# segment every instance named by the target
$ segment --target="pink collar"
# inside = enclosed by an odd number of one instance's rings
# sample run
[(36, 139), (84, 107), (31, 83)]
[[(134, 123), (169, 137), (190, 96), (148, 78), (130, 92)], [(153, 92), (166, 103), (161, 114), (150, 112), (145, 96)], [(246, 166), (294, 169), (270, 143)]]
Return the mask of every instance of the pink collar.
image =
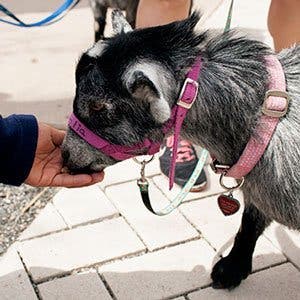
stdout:
[[(198, 83), (197, 81), (201, 70), (202, 62), (201, 58), (199, 56), (187, 75), (180, 94), (177, 104), (172, 108), (171, 117), (164, 125), (162, 130), (164, 134), (166, 134), (171, 131), (172, 127), (174, 127), (174, 135), (173, 150), (169, 180), (170, 178), (169, 185), (170, 189), (173, 187), (178, 144), (179, 137), (182, 124), (185, 118), (186, 114), (193, 104), (198, 94)], [(132, 146), (115, 145), (95, 134), (89, 129), (72, 113), (69, 119), (68, 126), (82, 138), (91, 145), (108, 156), (120, 161), (140, 155), (152, 155), (158, 152), (160, 148), (160, 143), (147, 139), (140, 143)]]
[(225, 176), (232, 177), (236, 179), (240, 179), (247, 175), (255, 166), (262, 156), (266, 149), (272, 137), (280, 118), (284, 116), (287, 112), (289, 103), (289, 97), (286, 91), (286, 85), (284, 72), (279, 61), (275, 55), (270, 55), (265, 57), (266, 63), (269, 73), (269, 89), (266, 94), (262, 109), (262, 115), (256, 127), (255, 132), (251, 137), (238, 161), (232, 166), (222, 165), (215, 159), (213, 160), (212, 167), (215, 172), (224, 174)]

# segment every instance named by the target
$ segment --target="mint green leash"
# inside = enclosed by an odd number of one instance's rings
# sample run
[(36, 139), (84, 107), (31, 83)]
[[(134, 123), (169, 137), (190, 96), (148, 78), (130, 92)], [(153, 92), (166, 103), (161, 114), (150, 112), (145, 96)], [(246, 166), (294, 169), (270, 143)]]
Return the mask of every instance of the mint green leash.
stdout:
[(227, 17), (226, 23), (224, 28), (224, 32), (226, 32), (230, 30), (231, 26), (232, 17), (233, 13), (234, 0), (231, 0), (231, 1)]
[(156, 213), (157, 215), (162, 216), (166, 215), (170, 213), (175, 209), (180, 206), (183, 202), (183, 201), (194, 185), (202, 170), (204, 166), (208, 156), (208, 151), (202, 148), (201, 152), (200, 157), (194, 170), (188, 181), (186, 183), (182, 189), (177, 195), (170, 203), (169, 205), (157, 212)]
[(159, 216), (163, 216), (171, 213), (175, 209), (182, 204), (183, 201), (194, 185), (202, 170), (204, 166), (208, 156), (208, 151), (202, 148), (200, 155), (200, 157), (194, 170), (191, 176), (182, 189), (172, 201), (167, 206), (162, 209), (157, 211), (153, 209), (150, 199), (149, 194), (149, 183), (145, 175), (145, 168), (147, 164), (153, 160), (154, 155), (148, 160), (139, 161), (135, 158), (133, 160), (141, 165), (141, 179), (137, 180), (137, 184), (139, 187), (142, 200), (147, 209), (154, 214)]
[[(172, 201), (167, 206), (160, 210), (156, 211), (152, 208), (151, 202), (149, 196), (149, 184), (145, 176), (145, 170), (146, 164), (153, 160), (153, 156), (150, 160), (146, 161), (145, 160), (141, 162), (136, 159), (133, 160), (141, 165), (141, 178), (136, 182), (139, 187), (143, 202), (149, 211), (158, 216), (164, 216), (169, 214), (183, 203), (183, 201), (194, 185), (201, 172), (202, 171), (208, 156), (208, 150), (202, 149), (196, 166), (188, 181), (186, 183), (182, 189)], [(233, 11), (234, 0), (231, 0), (226, 22), (224, 32), (226, 32), (230, 30)]]

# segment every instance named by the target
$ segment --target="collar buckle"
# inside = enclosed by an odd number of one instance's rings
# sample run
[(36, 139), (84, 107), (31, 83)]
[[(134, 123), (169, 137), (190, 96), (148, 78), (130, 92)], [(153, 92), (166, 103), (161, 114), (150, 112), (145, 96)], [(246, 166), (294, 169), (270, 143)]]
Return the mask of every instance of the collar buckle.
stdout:
[(186, 109), (190, 109), (195, 101), (197, 97), (198, 93), (199, 86), (198, 82), (188, 77), (187, 77), (183, 85), (177, 104), (178, 105)]
[[(266, 93), (265, 98), (262, 109), (262, 113), (267, 116), (278, 118), (284, 117), (287, 112), (289, 106), (290, 98), (289, 94), (287, 92), (278, 90), (268, 90)], [(283, 98), (287, 101), (285, 101), (285, 106), (281, 109), (280, 105), (276, 105), (275, 101), (273, 99), (273, 108), (267, 107), (271, 104), (267, 102), (269, 97), (276, 97)]]

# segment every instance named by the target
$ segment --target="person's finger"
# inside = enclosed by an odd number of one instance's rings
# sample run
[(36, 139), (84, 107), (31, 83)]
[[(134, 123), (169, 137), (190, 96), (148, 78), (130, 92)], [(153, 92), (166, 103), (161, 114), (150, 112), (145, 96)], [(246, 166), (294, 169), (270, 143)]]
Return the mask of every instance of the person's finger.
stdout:
[(90, 186), (91, 185), (96, 184), (102, 181), (104, 177), (104, 174), (102, 173), (97, 173), (89, 175), (92, 177), (92, 181), (86, 184), (81, 186), (82, 187)]
[(90, 175), (84, 174), (72, 175), (64, 173), (65, 174), (59, 174), (55, 176), (53, 180), (51, 185), (54, 186), (73, 187), (80, 187), (89, 185), (93, 184), (93, 177)]
[(92, 182), (95, 183), (101, 182), (104, 178), (104, 174), (105, 176), (104, 172), (100, 172), (102, 173), (95, 173), (91, 174), (92, 178)]
[(66, 132), (65, 131), (56, 129), (57, 128), (52, 128), (51, 135), (53, 143), (57, 146), (61, 145), (65, 136)]

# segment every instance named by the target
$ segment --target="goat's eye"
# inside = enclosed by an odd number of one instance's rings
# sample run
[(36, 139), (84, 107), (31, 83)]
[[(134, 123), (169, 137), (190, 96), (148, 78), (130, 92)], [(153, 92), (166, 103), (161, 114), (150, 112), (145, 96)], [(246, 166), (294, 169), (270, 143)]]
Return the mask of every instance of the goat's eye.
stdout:
[(96, 103), (92, 103), (90, 106), (91, 110), (96, 111), (100, 111), (106, 108), (106, 104), (102, 103), (97, 102), (99, 103), (94, 102)]

